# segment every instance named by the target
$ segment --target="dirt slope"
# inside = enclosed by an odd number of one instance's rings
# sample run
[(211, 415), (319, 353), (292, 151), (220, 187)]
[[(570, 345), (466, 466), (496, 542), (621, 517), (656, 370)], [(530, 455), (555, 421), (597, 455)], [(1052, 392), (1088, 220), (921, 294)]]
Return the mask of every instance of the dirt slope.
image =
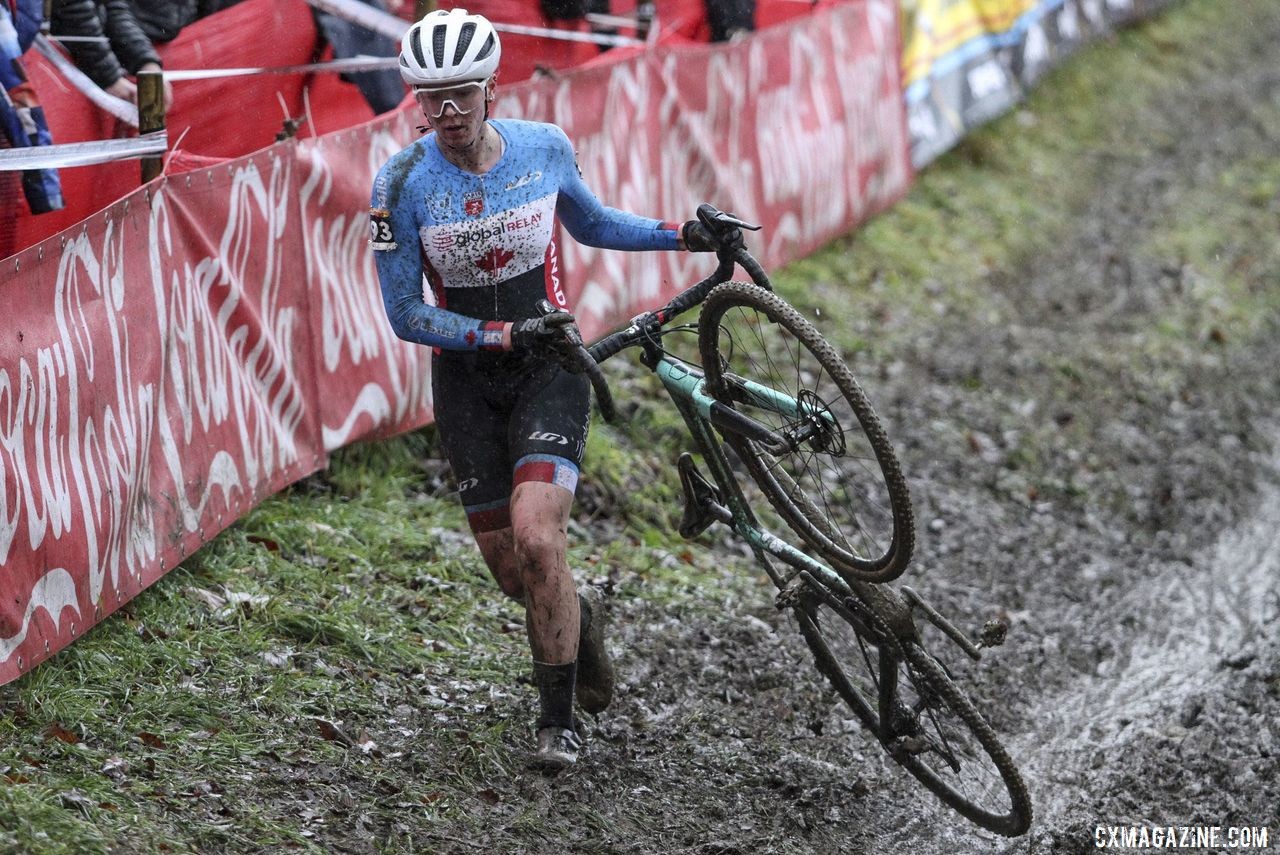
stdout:
[[(751, 853), (762, 852), (1091, 852), (1098, 824), (1269, 825), (1273, 841), (1280, 837), (1280, 545), (1280, 479), (1277, 464), (1280, 332), (1274, 317), (1247, 331), (1204, 324), (1201, 335), (1179, 342), (1159, 333), (1163, 320), (1184, 310), (1199, 288), (1196, 271), (1160, 252), (1153, 238), (1217, 177), (1279, 152), (1279, 10), (1259, 16), (1230, 60), (1173, 76), (1164, 102), (1141, 119), (1150, 151), (1061, 165), (1087, 172), (1097, 191), (1072, 232), (1022, 270), (992, 272), (981, 311), (950, 305), (889, 364), (855, 363), (897, 443), (915, 498), (921, 536), (911, 582), (971, 628), (1000, 613), (1011, 622), (1010, 641), (990, 656), (973, 691), (1022, 765), (1037, 809), (1032, 833), (1012, 843), (975, 830), (916, 787), (853, 727), (812, 727), (816, 719), (841, 719), (790, 623), (773, 612), (768, 588), (726, 587), (722, 621), (688, 620), (635, 598), (615, 600), (615, 643), (626, 678), (615, 707), (591, 726), (590, 750), (580, 768), (555, 780), (520, 772), (496, 804), (477, 804), (482, 840), (429, 839), (440, 850)], [(1277, 202), (1262, 199), (1257, 216), (1276, 226)], [(1251, 247), (1229, 243), (1222, 248), (1249, 265)], [(1263, 274), (1256, 287), (1280, 288)]]

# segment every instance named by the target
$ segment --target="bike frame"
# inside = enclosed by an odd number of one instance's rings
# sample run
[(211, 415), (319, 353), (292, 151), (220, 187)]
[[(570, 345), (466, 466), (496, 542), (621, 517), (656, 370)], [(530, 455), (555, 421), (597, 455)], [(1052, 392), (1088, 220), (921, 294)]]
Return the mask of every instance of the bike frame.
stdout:
[[(854, 590), (828, 566), (814, 559), (760, 526), (747, 502), (715, 431), (716, 424), (753, 438), (759, 438), (761, 433), (772, 435), (771, 431), (715, 401), (705, 390), (706, 381), (701, 369), (665, 353), (654, 363), (653, 368), (685, 422), (726, 504), (709, 509), (713, 516), (730, 527), (755, 550), (758, 558), (763, 553), (775, 557), (797, 572), (783, 578), (766, 560), (762, 562), (775, 585), (782, 591), (800, 572), (806, 572), (843, 597), (855, 596)], [(748, 393), (784, 414), (795, 416), (801, 412), (802, 404), (791, 397), (750, 381), (743, 381)]]
[[(859, 632), (866, 641), (882, 649), (892, 639), (919, 639), (913, 613), (918, 610), (976, 661), (981, 653), (966, 637), (911, 589), (904, 586), (901, 594), (888, 585), (856, 582), (852, 585), (827, 566), (762, 527), (750, 507), (716, 433), (716, 427), (762, 441), (783, 441), (777, 433), (715, 400), (707, 391), (702, 369), (662, 351), (651, 341), (642, 360), (658, 377), (686, 425), (720, 493), (721, 504), (710, 502), (705, 510), (714, 519), (726, 525), (747, 542), (784, 599), (800, 595), (800, 584), (857, 621)], [(809, 407), (786, 394), (748, 380), (741, 380), (743, 390), (756, 404), (793, 417), (812, 412)], [(792, 569), (791, 574), (781, 574), (765, 557), (774, 557)], [(882, 701), (894, 688), (881, 686)]]

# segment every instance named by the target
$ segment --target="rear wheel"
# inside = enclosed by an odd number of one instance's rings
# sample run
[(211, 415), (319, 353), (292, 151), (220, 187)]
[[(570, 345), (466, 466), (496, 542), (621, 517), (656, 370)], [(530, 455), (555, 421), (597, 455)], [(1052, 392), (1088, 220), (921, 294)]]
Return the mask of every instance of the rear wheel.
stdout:
[(875, 619), (861, 617), (849, 608), (813, 599), (794, 608), (803, 635), (821, 671), (865, 727), (877, 736), (890, 756), (946, 804), (980, 827), (1008, 836), (1025, 834), (1031, 822), (1031, 805), (1026, 787), (1015, 765), (988, 724), (939, 663), (915, 641), (886, 640), (876, 647), (866, 637), (884, 637), (866, 626)]
[(896, 578), (908, 564), (913, 547), (914, 527), (909, 494), (893, 449), (865, 394), (838, 353), (805, 318), (778, 295), (749, 283), (729, 282), (715, 288), (704, 303), (699, 321), (699, 346), (710, 396), (755, 420), (786, 440), (781, 447), (766, 448), (759, 442), (725, 430), (724, 440), (738, 455), (779, 515), (809, 546), (849, 581), (883, 582)]

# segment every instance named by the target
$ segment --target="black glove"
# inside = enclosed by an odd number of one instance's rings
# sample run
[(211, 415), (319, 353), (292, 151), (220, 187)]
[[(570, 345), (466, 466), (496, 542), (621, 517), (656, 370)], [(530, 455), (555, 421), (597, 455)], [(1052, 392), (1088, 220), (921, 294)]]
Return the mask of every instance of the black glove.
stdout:
[(686, 249), (692, 252), (711, 252), (716, 251), (720, 248), (720, 244), (716, 237), (704, 224), (697, 220), (693, 220), (685, 222), (681, 229), (682, 238)]
[(528, 350), (549, 349), (563, 352), (572, 350), (582, 344), (582, 339), (573, 315), (569, 311), (557, 310), (546, 315), (514, 322), (511, 329), (512, 350)]
[(692, 220), (687, 222), (682, 227), (681, 232), (686, 250), (694, 252), (710, 252), (725, 249), (732, 250), (745, 246), (741, 230), (737, 227), (724, 231), (719, 238), (699, 220)]

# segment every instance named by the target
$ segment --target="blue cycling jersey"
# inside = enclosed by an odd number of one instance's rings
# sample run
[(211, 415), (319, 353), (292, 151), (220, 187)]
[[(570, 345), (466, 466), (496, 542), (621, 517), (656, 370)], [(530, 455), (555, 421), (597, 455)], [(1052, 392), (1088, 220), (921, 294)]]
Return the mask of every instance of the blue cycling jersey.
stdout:
[(371, 207), (371, 238), (386, 311), (396, 335), (407, 340), (452, 351), (501, 348), (503, 322), (536, 316), (536, 302), (545, 298), (557, 307), (568, 308), (560, 277), (554, 227), (557, 217), (576, 240), (587, 245), (624, 250), (677, 249), (678, 225), (604, 207), (582, 180), (568, 136), (556, 125), (516, 120), (490, 120), (506, 146), (496, 165), (482, 176), (465, 171), (446, 160), (431, 133), (392, 157), (380, 170), (374, 184)]

